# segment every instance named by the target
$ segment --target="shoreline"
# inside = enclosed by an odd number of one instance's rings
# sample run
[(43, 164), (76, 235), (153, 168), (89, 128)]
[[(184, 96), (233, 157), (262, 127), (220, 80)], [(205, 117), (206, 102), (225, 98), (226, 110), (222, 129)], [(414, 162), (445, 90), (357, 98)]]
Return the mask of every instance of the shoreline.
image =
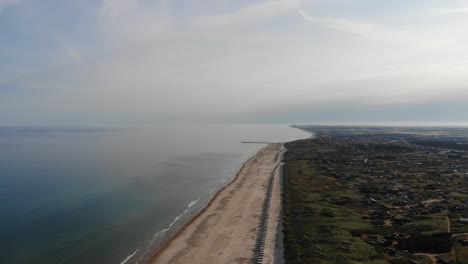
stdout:
[(276, 144), (269, 144), (259, 150), (247, 160), (244, 162), (230, 182), (225, 185), (218, 190), (216, 192), (210, 199), (208, 203), (196, 214), (189, 220), (184, 224), (166, 241), (161, 244), (161, 245), (151, 256), (145, 263), (150, 264), (154, 263), (174, 242), (176, 240), (204, 214), (207, 210), (211, 208), (213, 204), (226, 189), (231, 186), (239, 180), (240, 176), (246, 167), (248, 165), (262, 153), (266, 151), (270, 147)]

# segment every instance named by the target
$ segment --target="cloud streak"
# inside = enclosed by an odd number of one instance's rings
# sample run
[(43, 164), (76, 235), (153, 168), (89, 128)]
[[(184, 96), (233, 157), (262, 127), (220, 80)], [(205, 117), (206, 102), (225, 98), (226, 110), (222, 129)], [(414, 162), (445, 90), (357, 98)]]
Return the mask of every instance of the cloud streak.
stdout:
[(235, 12), (227, 13), (211, 16), (198, 18), (191, 22), (187, 30), (222, 30), (228, 27), (235, 26), (242, 26), (247, 27), (261, 23), (267, 22), (273, 18), (283, 15), (299, 7), (304, 4), (310, 4), (316, 1), (294, 0), (276, 0), (274, 1), (268, 1), (253, 5)]
[(440, 8), (428, 10), (421, 12), (421, 14), (429, 16), (438, 17), (445, 17), (450, 16), (448, 17), (458, 16), (462, 16), (468, 14), (468, 7), (461, 7), (457, 8)]

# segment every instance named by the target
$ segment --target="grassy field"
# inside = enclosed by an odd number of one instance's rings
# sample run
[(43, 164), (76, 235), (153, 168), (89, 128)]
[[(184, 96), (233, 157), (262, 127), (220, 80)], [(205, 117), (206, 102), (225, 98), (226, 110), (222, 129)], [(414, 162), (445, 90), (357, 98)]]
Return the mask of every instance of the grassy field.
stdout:
[(454, 243), (456, 254), (456, 256), (458, 264), (468, 264), (468, 246), (462, 244), (457, 240), (463, 237), (465, 237), (466, 240), (466, 236), (458, 236), (453, 240), (457, 241)]
[(332, 177), (320, 175), (309, 165), (308, 160), (303, 158), (313, 158), (313, 153), (308, 154), (312, 156), (303, 155), (299, 158), (290, 152), (286, 156), (287, 163), (284, 170), (285, 202), (285, 251), (288, 264), (289, 263), (387, 263), (385, 256), (378, 248), (365, 242), (361, 238), (352, 235), (351, 231), (366, 230), (373, 228), (369, 221), (363, 219), (361, 214), (353, 204), (353, 202), (362, 199), (355, 191), (346, 189)]
[[(394, 221), (401, 219), (409, 219), (411, 225), (385, 224), (385, 222), (372, 221), (373, 216), (383, 204), (368, 204), (362, 192), (356, 189), (356, 185), (365, 186), (368, 180), (367, 176), (357, 176), (351, 181), (344, 181), (332, 176), (338, 174), (342, 175), (350, 172), (324, 169), (320, 159), (324, 154), (338, 150), (321, 146), (311, 140), (305, 140), (286, 144), (288, 151), (285, 156), (284, 183), (285, 257), (288, 263), (296, 264), (303, 263), (407, 263), (411, 259), (419, 258), (421, 263), (425, 263), (424, 257), (414, 255), (408, 252), (404, 253), (405, 246), (403, 240), (397, 241), (403, 244), (403, 255), (396, 257), (384, 253), (385, 247), (392, 247), (392, 243), (396, 241), (391, 238), (395, 233), (404, 233), (419, 234), (423, 237), (412, 243), (411, 239), (406, 238), (408, 245), (421, 242), (427, 239), (433, 239), (432, 235), (447, 232), (448, 224), (448, 215), (444, 213), (437, 213), (421, 216), (412, 215), (412, 210), (394, 210)], [(410, 179), (400, 179), (407, 184), (418, 184)], [(375, 185), (383, 190), (387, 188), (388, 183), (384, 181), (381, 186)], [(381, 241), (373, 241), (369, 236), (381, 238)], [(393, 206), (389, 203), (388, 208)]]

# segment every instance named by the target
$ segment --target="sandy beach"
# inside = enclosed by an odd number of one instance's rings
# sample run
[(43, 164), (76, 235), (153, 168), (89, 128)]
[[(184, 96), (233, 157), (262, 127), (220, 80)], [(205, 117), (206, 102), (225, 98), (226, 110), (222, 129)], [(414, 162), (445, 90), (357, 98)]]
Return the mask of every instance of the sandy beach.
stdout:
[[(261, 150), (253, 157), (246, 162), (232, 182), (218, 192), (205, 209), (201, 212), (185, 226), (153, 256), (149, 263), (160, 264), (169, 263), (173, 264), (192, 263), (251, 263), (254, 256), (254, 250), (263, 207), (266, 197), (269, 181), (273, 172), (281, 160), (278, 156), (281, 151), (277, 144), (271, 144)], [(274, 248), (278, 246), (276, 239), (277, 226), (280, 218), (280, 200), (279, 170), (276, 170), (272, 194), (265, 251), (265, 258), (263, 263), (273, 263)]]

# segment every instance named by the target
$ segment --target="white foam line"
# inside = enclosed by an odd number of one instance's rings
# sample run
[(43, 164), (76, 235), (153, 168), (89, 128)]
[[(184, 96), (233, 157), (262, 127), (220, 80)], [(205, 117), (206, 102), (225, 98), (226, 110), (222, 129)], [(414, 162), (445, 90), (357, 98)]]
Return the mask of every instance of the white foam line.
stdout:
[(190, 208), (197, 203), (200, 199), (195, 200), (191, 201), (188, 205), (188, 208)]
[[(199, 199), (188, 202), (187, 209), (179, 215), (175, 217), (173, 221), (169, 224), (168, 228), (163, 229), (157, 232), (153, 235), (153, 238), (151, 244), (155, 242), (155, 241), (163, 236), (166, 232), (170, 230), (175, 223), (185, 214), (189, 211), (190, 208), (200, 201), (200, 197)], [(133, 254), (129, 256), (122, 262), (119, 264), (124, 264), (135, 255), (138, 250), (133, 253)]]
[(170, 229), (168, 228), (161, 230), (154, 234), (153, 236), (153, 240), (157, 240), (155, 239), (159, 238)]
[(188, 212), (191, 207), (197, 203), (200, 199), (196, 199), (198, 200), (194, 200), (190, 202), (187, 206), (187, 208), (184, 212), (179, 215), (175, 217), (174, 221), (169, 225), (169, 229), (185, 214)]
[(174, 221), (169, 225), (169, 228), (171, 228), (182, 216), (184, 214), (188, 211), (188, 209), (186, 210), (181, 214), (175, 217)]
[(137, 250), (132, 253), (132, 254), (128, 256), (121, 262), (120, 263), (120, 264), (124, 264), (128, 262), (138, 251), (138, 248)]

